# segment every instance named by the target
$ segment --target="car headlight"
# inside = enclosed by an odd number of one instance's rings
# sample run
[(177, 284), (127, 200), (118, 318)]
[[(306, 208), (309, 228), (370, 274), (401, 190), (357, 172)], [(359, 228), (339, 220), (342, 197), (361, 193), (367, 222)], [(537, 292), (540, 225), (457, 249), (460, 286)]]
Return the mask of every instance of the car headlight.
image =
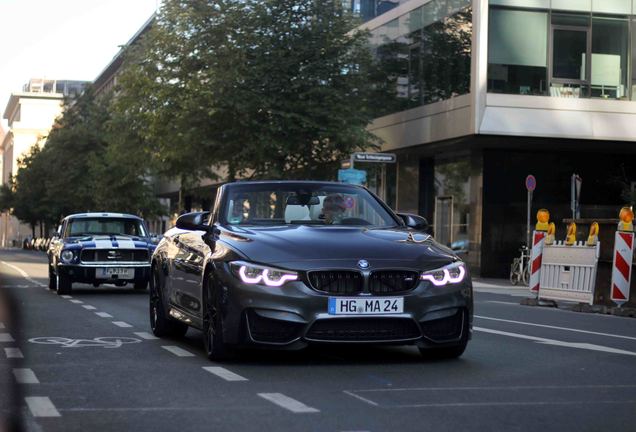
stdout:
[(73, 251), (69, 250), (63, 250), (60, 256), (62, 261), (65, 263), (69, 263), (70, 262), (74, 259), (74, 255)]
[(439, 269), (422, 273), (420, 277), (421, 280), (426, 280), (431, 282), (436, 286), (441, 286), (449, 284), (455, 284), (461, 282), (467, 273), (463, 262), (451, 264)]
[(294, 272), (249, 263), (241, 261), (230, 262), (230, 267), (233, 274), (246, 284), (263, 284), (272, 287), (279, 287), (290, 281), (294, 281), (298, 279), (298, 274)]

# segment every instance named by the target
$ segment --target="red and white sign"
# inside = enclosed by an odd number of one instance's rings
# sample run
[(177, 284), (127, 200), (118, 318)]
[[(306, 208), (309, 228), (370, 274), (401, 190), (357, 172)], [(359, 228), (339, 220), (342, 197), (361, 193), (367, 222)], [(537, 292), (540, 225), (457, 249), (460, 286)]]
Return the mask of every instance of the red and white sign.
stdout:
[(629, 300), (632, 263), (633, 256), (634, 232), (625, 232), (617, 231), (615, 237), (615, 242), (612, 274), (610, 299), (620, 306)]
[(533, 240), (529, 268), (529, 283), (530, 291), (535, 294), (538, 295), (540, 287), (540, 275), (544, 243), (546, 235), (546, 232), (540, 231), (533, 231)]

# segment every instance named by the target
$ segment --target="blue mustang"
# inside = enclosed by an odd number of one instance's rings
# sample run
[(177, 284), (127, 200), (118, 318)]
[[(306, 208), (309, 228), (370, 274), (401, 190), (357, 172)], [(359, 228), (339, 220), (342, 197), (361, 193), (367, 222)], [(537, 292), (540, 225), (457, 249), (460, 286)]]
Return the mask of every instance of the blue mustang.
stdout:
[(86, 213), (69, 215), (62, 220), (56, 235), (53, 239), (47, 252), (49, 264), (49, 289), (56, 290), (59, 295), (70, 293), (74, 282), (89, 283), (96, 287), (103, 283), (110, 283), (121, 287), (131, 282), (135, 290), (145, 290), (148, 284), (150, 273), (150, 258), (155, 248), (143, 219), (133, 215), (117, 213)]

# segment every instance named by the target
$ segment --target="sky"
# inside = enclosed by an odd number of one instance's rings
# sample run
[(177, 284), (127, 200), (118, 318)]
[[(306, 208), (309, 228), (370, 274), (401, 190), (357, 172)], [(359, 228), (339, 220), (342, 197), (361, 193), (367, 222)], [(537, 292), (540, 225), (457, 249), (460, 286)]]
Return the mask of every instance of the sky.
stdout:
[[(0, 116), (3, 115), (12, 92), (20, 92), (23, 86), (32, 78), (79, 80), (93, 81), (106, 67), (119, 50), (119, 45), (126, 44), (156, 10), (160, 0), (0, 0)], [(3, 118), (1, 123), (6, 131), (7, 125)]]

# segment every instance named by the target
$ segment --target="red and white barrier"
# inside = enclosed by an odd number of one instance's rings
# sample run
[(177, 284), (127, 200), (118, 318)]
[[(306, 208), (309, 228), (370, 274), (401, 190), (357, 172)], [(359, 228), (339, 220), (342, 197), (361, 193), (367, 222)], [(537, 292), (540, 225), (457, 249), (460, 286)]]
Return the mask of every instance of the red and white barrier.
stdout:
[(632, 263), (633, 256), (634, 232), (625, 232), (617, 231), (615, 237), (615, 242), (612, 274), (610, 299), (620, 306), (629, 300)]
[(533, 231), (533, 242), (531, 252), (529, 268), (529, 286), (531, 292), (538, 296), (540, 285), (540, 276), (542, 259), (544, 242), (545, 242), (546, 232), (542, 231)]

